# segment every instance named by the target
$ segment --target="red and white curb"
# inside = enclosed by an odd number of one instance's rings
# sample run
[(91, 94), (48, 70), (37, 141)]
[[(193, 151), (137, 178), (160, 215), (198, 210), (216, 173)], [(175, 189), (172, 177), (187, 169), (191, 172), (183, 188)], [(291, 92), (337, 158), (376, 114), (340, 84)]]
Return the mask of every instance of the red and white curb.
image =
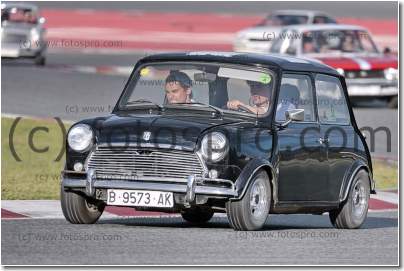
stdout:
[[(32, 218), (37, 219), (64, 218), (59, 201), (57, 200), (1, 200), (1, 219), (25, 219)], [(107, 206), (101, 218), (102, 219), (109, 219), (127, 217), (146, 217), (150, 218), (155, 217), (178, 217), (180, 214), (144, 211), (137, 211), (132, 208), (128, 208), (112, 206)], [(398, 206), (398, 194), (394, 192), (378, 192), (378, 195), (371, 195), (369, 206), (369, 212), (380, 212), (397, 210)]]
[(75, 72), (89, 74), (110, 75), (117, 76), (121, 76), (128, 77), (131, 73), (134, 67), (135, 66), (110, 66), (106, 65), (96, 66), (74, 65), (66, 65), (50, 64), (43, 67), (41, 68), (44, 69), (48, 69), (55, 70), (63, 72)]
[[(1, 200), (1, 219), (25, 219), (29, 218), (40, 219), (47, 219), (64, 218), (61, 208), (60, 201), (56, 200)], [(137, 211), (132, 208), (128, 208), (112, 206), (107, 206), (100, 219), (109, 219), (125, 217), (166, 217), (179, 216), (176, 214), (159, 212)]]
[(61, 69), (83, 73), (97, 74), (106, 75), (111, 75), (124, 76), (126, 77), (130, 75), (134, 67), (130, 66), (77, 66), (73, 65), (71, 66), (65, 66), (61, 67)]

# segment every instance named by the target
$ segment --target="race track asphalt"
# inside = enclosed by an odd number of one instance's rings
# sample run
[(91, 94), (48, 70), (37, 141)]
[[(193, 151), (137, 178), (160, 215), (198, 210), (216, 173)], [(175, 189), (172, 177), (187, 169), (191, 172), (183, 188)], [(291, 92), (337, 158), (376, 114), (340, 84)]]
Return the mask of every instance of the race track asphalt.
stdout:
[(398, 265), (398, 241), (397, 212), (393, 212), (370, 213), (362, 229), (354, 230), (339, 230), (332, 228), (327, 215), (273, 215), (269, 217), (263, 230), (255, 232), (237, 232), (229, 228), (226, 216), (215, 217), (206, 225), (202, 227), (190, 226), (179, 217), (161, 218), (127, 218), (110, 220), (104, 219), (93, 225), (72, 225), (62, 219), (23, 219), (2, 221), (2, 265), (38, 264), (43, 265), (53, 264), (78, 265), (83, 264), (98, 265), (142, 264), (153, 265), (268, 265)]

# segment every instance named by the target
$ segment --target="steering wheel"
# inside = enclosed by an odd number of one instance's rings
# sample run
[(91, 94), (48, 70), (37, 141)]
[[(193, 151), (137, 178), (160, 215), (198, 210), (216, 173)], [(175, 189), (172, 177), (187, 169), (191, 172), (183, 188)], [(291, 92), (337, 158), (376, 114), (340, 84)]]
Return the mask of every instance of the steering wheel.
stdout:
[(255, 112), (254, 112), (247, 107), (243, 105), (238, 105), (238, 111), (242, 112), (251, 113), (255, 114)]

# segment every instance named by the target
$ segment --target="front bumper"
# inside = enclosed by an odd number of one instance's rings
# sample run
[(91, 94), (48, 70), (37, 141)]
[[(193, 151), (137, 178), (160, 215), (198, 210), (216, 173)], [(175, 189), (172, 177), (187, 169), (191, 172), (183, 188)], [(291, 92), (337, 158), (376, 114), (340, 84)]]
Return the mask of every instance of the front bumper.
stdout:
[(31, 48), (29, 47), (25, 48), (25, 46), (20, 44), (6, 44), (2, 43), (1, 53), (1, 57), (4, 58), (33, 58), (35, 57), (45, 49), (44, 47)]
[(374, 97), (381, 97), (394, 96), (398, 95), (398, 82), (395, 80), (391, 81), (384, 78), (368, 78), (366, 79), (346, 79), (348, 91), (349, 96), (354, 97), (367, 97), (365, 96)]
[(179, 203), (187, 207), (196, 204), (195, 200), (198, 195), (208, 198), (232, 198), (237, 197), (237, 193), (234, 184), (229, 180), (201, 178), (201, 180), (190, 175), (186, 182), (173, 182), (168, 179), (163, 182), (135, 180), (137, 181), (127, 180), (115, 180), (95, 179), (95, 172), (90, 171), (81, 175), (81, 177), (69, 177), (67, 171), (63, 171), (62, 174), (62, 188), (65, 190), (84, 192), (87, 196), (96, 198), (96, 190), (117, 189), (140, 190), (147, 190), (167, 192), (172, 192), (181, 195), (183, 200)]

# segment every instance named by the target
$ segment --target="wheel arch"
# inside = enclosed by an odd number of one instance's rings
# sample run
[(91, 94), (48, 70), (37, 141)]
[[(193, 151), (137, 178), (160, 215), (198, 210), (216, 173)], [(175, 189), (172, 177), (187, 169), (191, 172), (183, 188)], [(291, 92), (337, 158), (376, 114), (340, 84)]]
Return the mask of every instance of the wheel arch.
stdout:
[(348, 196), (349, 191), (353, 182), (354, 178), (360, 170), (364, 170), (368, 173), (369, 179), (370, 194), (376, 194), (375, 188), (375, 184), (371, 170), (370, 170), (368, 165), (361, 160), (356, 160), (351, 167), (347, 172), (344, 177), (344, 179), (341, 188), (339, 197), (339, 201), (342, 202), (346, 200)]
[(231, 200), (238, 200), (242, 198), (251, 182), (252, 178), (256, 172), (260, 170), (264, 170), (268, 174), (270, 187), (271, 187), (271, 201), (273, 201), (274, 193), (276, 185), (275, 182), (275, 173), (274, 168), (271, 163), (266, 160), (262, 159), (253, 159), (246, 165), (240, 174), (235, 183), (235, 188), (238, 196)]

